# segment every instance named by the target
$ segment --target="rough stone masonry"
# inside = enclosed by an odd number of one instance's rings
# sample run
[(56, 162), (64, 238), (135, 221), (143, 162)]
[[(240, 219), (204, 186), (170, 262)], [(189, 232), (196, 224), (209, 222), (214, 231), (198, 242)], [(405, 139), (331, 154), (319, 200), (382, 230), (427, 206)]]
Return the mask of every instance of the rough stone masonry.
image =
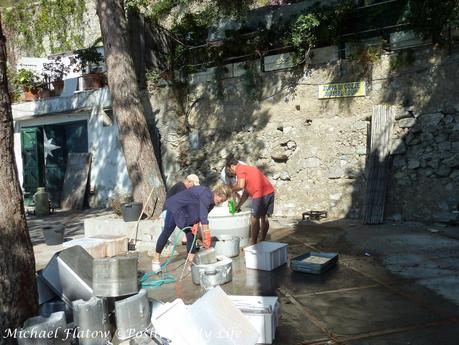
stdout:
[[(430, 49), (416, 50), (414, 63), (394, 69), (391, 60), (397, 58), (397, 54), (383, 54), (379, 60), (368, 64), (345, 60), (316, 65), (302, 70), (286, 69), (270, 72), (262, 72), (256, 62), (245, 68), (253, 73), (240, 73), (235, 77), (213, 75), (207, 78), (189, 80), (185, 87), (172, 86), (161, 87), (150, 94), (150, 102), (153, 106), (154, 120), (161, 134), (163, 168), (169, 184), (173, 184), (189, 172), (195, 172), (209, 182), (216, 181), (228, 154), (237, 153), (242, 161), (261, 167), (274, 183), (277, 191), (275, 215), (298, 217), (305, 210), (327, 210), (332, 218), (345, 217), (357, 218), (361, 216), (365, 200), (366, 176), (366, 163), (369, 153), (369, 130), (373, 106), (384, 104), (393, 106), (396, 118), (391, 159), (391, 178), (386, 205), (386, 217), (396, 220), (444, 221), (451, 218), (458, 202), (459, 180), (458, 160), (459, 134), (459, 71), (456, 61), (459, 55), (445, 56)], [(318, 99), (318, 84), (366, 81), (366, 97)], [(233, 64), (227, 68), (235, 71), (237, 67)]]

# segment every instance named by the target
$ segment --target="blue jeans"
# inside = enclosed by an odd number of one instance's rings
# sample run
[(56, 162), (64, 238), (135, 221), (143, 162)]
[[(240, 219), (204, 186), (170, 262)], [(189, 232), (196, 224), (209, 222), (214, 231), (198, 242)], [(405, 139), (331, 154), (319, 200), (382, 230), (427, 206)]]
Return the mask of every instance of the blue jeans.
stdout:
[[(172, 212), (167, 211), (165, 216), (164, 227), (160, 235), (156, 244), (156, 253), (161, 253), (167, 243), (168, 240), (174, 231), (176, 226), (175, 220)], [(196, 251), (196, 246), (193, 242), (194, 236), (191, 231), (191, 229), (187, 229), (185, 232), (187, 239), (187, 252), (191, 252), (193, 255)], [(192, 248), (192, 243), (194, 244)]]

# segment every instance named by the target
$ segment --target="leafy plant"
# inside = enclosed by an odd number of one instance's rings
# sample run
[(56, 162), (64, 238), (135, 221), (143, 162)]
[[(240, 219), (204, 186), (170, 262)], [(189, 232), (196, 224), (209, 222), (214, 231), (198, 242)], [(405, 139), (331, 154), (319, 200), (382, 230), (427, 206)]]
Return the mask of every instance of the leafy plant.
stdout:
[(346, 0), (335, 6), (321, 6), (317, 4), (310, 9), (309, 13), (298, 17), (291, 27), (291, 43), (296, 51), (298, 63), (305, 62), (309, 51), (320, 44), (328, 45), (333, 44), (339, 41), (340, 34), (345, 27), (355, 3)]
[(410, 23), (413, 30), (421, 34), (425, 38), (431, 37), (433, 42), (442, 44), (446, 41), (445, 30), (448, 26), (457, 26), (459, 23), (459, 2), (456, 0), (445, 0), (441, 1), (433, 0), (409, 0), (406, 13), (406, 20)]
[(146, 80), (149, 85), (156, 86), (158, 85), (161, 78), (161, 76), (160, 72), (154, 69), (148, 69), (145, 74), (145, 76)]
[(304, 57), (307, 51), (315, 47), (318, 41), (318, 30), (320, 22), (316, 15), (312, 13), (307, 14), (299, 16), (293, 25), (292, 30), (291, 41), (299, 56)]
[(49, 58), (51, 62), (43, 64), (43, 71), (42, 75), (46, 81), (51, 82), (63, 79), (70, 71), (70, 65), (66, 64), (62, 62), (62, 57), (59, 56), (55, 58)]
[(74, 71), (77, 72), (83, 71), (81, 72), (93, 73), (98, 71), (100, 67), (100, 62), (102, 62), (103, 58), (102, 54), (98, 51), (96, 47), (92, 46), (92, 47), (85, 49), (75, 51), (76, 55), (72, 62), (76, 65)]
[(22, 87), (24, 88), (22, 89), (29, 91), (36, 90), (43, 84), (40, 80), (38, 76), (34, 71), (26, 69), (19, 69), (17, 74), (16, 77), (17, 84)]

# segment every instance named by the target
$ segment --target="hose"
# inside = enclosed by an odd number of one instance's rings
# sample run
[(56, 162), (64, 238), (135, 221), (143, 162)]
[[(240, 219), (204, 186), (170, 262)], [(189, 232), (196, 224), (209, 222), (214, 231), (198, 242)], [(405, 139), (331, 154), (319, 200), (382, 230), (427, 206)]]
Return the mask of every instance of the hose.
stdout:
[[(176, 237), (174, 241), (171, 253), (165, 262), (161, 265), (161, 269), (163, 273), (160, 279), (152, 279), (150, 278), (158, 273), (156, 272), (147, 272), (140, 278), (139, 283), (142, 288), (158, 288), (166, 284), (173, 283), (177, 281), (176, 277), (170, 273), (167, 273), (167, 267), (172, 260), (173, 255), (175, 251), (177, 243), (180, 237), (187, 229), (192, 229), (189, 226), (179, 230), (182, 232), (177, 233)], [(193, 249), (196, 239), (196, 235), (195, 233), (191, 247)], [(185, 264), (186, 267), (187, 260)]]

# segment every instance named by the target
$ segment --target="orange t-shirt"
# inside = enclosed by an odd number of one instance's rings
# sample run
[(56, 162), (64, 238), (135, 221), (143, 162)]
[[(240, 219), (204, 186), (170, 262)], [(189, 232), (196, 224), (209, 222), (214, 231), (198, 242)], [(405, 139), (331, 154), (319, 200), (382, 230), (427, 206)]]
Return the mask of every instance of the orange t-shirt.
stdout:
[(245, 179), (245, 189), (249, 195), (253, 198), (259, 198), (274, 192), (274, 188), (266, 176), (257, 168), (252, 166), (237, 164), (235, 170), (236, 175), (238, 179)]

